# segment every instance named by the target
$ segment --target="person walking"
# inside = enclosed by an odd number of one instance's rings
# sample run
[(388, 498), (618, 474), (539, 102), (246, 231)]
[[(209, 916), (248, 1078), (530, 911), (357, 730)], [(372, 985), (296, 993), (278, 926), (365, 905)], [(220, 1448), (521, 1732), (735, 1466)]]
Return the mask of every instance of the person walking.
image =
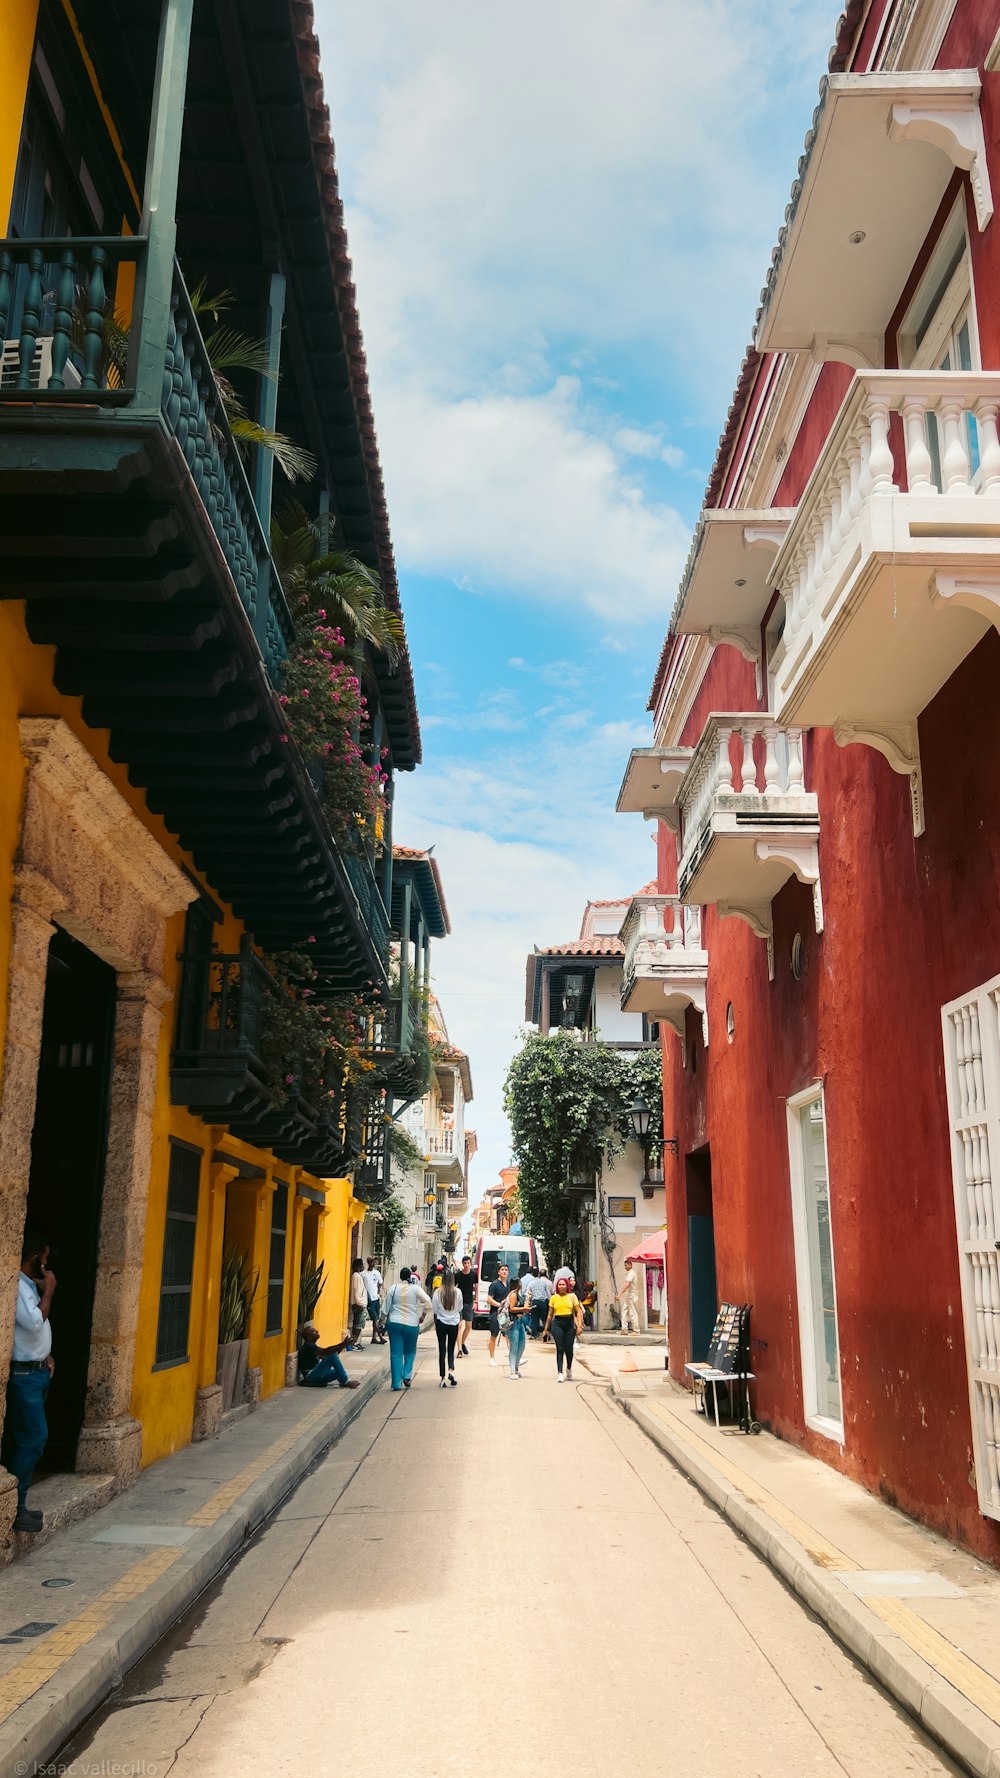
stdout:
[(385, 1308), (390, 1351), (391, 1385), (394, 1393), (410, 1386), (419, 1330), (432, 1303), (424, 1290), (412, 1280), (409, 1266), (400, 1269), (399, 1280), (390, 1287), (386, 1295)]
[(582, 1305), (564, 1276), (557, 1276), (553, 1295), (550, 1300), (545, 1328), (546, 1335), (551, 1331), (556, 1350), (557, 1370), (556, 1383), (562, 1383), (564, 1360), (566, 1368), (566, 1380), (572, 1380), (572, 1367), (576, 1334), (582, 1331)]
[(507, 1335), (510, 1325), (510, 1318), (508, 1304), (511, 1288), (507, 1264), (501, 1264), (498, 1268), (498, 1277), (488, 1285), (489, 1315), (489, 1362), (491, 1367), (497, 1367), (496, 1349), (497, 1341), (502, 1334)]
[(525, 1309), (524, 1320), (525, 1335), (533, 1338), (531, 1320), (531, 1309), (534, 1298), (534, 1289), (536, 1281), (534, 1270), (530, 1260), (521, 1267), (518, 1277), (518, 1284), (520, 1297)]
[(627, 1257), (624, 1263), (624, 1284), (615, 1299), (619, 1306), (622, 1335), (627, 1337), (629, 1333), (639, 1334), (638, 1299), (638, 1276), (634, 1269), (632, 1260)]
[(509, 1358), (509, 1376), (520, 1380), (527, 1327), (527, 1318), (529, 1311), (531, 1286), (533, 1281), (530, 1272), (523, 1271), (518, 1281), (513, 1285), (508, 1300), (508, 1312), (510, 1316), (510, 1324), (508, 1336)]
[(367, 1296), (367, 1312), (371, 1327), (371, 1345), (385, 1343), (385, 1335), (380, 1331), (381, 1309), (381, 1300), (383, 1289), (383, 1279), (373, 1257), (368, 1257), (363, 1274)]
[(532, 1337), (538, 1340), (541, 1336), (546, 1318), (549, 1300), (553, 1292), (553, 1284), (545, 1268), (540, 1268), (534, 1279), (531, 1295), (531, 1321)]
[(350, 1345), (348, 1349), (361, 1348), (363, 1344), (363, 1331), (368, 1312), (368, 1291), (364, 1263), (360, 1257), (352, 1261), (349, 1297), (350, 1319)]
[(443, 1273), (439, 1287), (433, 1292), (431, 1303), (438, 1343), (440, 1388), (458, 1386), (454, 1371), (456, 1344), (460, 1324), (463, 1317), (463, 1301), (453, 1271), (446, 1269)]
[(48, 1265), (49, 1242), (35, 1231), (25, 1230), (15, 1306), (13, 1346), (8, 1386), (6, 1424), (7, 1464), (17, 1481), (17, 1507), (13, 1531), (36, 1534), (43, 1528), (43, 1513), (27, 1506), (27, 1494), (47, 1441), (48, 1431), (45, 1403), (54, 1369), (50, 1311), (57, 1280)]
[(456, 1275), (455, 1282), (462, 1298), (462, 1315), (459, 1327), (457, 1347), (459, 1356), (464, 1357), (469, 1355), (467, 1342), (472, 1331), (476, 1283), (476, 1277), (472, 1270), (472, 1264), (470, 1255), (465, 1255), (462, 1260), (460, 1270)]

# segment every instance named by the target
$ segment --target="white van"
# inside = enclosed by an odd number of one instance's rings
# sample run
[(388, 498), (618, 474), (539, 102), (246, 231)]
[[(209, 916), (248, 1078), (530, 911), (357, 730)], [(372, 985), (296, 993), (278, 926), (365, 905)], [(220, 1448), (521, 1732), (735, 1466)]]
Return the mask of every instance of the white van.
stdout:
[(485, 1321), (489, 1314), (488, 1286), (498, 1278), (500, 1264), (508, 1265), (511, 1282), (516, 1281), (522, 1268), (529, 1263), (533, 1271), (546, 1264), (542, 1247), (532, 1237), (506, 1234), (480, 1236), (474, 1260), (476, 1283), (474, 1310), (476, 1321)]

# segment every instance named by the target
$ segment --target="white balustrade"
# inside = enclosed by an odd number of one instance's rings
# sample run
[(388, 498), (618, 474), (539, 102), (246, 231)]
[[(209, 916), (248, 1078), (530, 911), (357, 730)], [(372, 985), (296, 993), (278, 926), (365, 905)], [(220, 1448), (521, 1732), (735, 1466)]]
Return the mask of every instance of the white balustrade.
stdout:
[(632, 904), (622, 931), (625, 948), (623, 971), (623, 997), (627, 999), (635, 977), (653, 973), (657, 967), (681, 962), (686, 952), (703, 952), (703, 908), (683, 904), (675, 894), (638, 897)]
[[(933, 499), (1000, 496), (1000, 377), (997, 373), (893, 372), (860, 372), (800, 501), (798, 515), (786, 539), (777, 565), (785, 607), (784, 646), (786, 657), (796, 652), (804, 631), (822, 605), (825, 588), (868, 501), (901, 493)], [(892, 421), (899, 415), (899, 438)]]
[[(767, 797), (804, 799), (803, 733), (798, 729), (781, 729), (769, 715), (755, 715), (711, 717), (679, 791), (682, 825), (683, 854), (681, 868), (722, 798), (726, 808), (733, 808), (732, 798), (765, 816)], [(735, 765), (731, 740), (737, 736)]]

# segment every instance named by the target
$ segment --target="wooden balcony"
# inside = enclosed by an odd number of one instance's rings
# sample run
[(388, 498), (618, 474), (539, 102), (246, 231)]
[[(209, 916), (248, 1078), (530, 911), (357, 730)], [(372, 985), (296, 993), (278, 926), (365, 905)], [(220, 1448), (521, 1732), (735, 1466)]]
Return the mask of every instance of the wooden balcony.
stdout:
[(626, 948), (620, 997), (622, 1012), (646, 1014), (650, 1019), (669, 1023), (683, 1040), (686, 1008), (694, 1007), (702, 1017), (704, 1041), (708, 1042), (707, 1013), (707, 987), (708, 957), (703, 938), (703, 909), (699, 906), (686, 906), (675, 895), (646, 895), (634, 898), (620, 933)]
[[(331, 987), (386, 983), (387, 922), (358, 890), (332, 840), (305, 763), (288, 743), (276, 691), (293, 628), (264, 533), (180, 271), (174, 266), (166, 312), (144, 299), (148, 244), (143, 238), (105, 237), (0, 242), (0, 343), (7, 341), (12, 317), (18, 334), (0, 382), (0, 597), (24, 600), (29, 635), (56, 650), (55, 680), (62, 693), (82, 697), (85, 721), (110, 732), (110, 749), (221, 895), (240, 911), (268, 951), (292, 948), (312, 937), (317, 968)], [(126, 366), (109, 350), (108, 314), (135, 288)]]
[(867, 372), (859, 374), (801, 499), (797, 515), (773, 569), (784, 598), (784, 625), (769, 662), (777, 720), (802, 727), (832, 726), (840, 743), (868, 742), (912, 779), (915, 831), (923, 831), (916, 719), (989, 627), (1000, 622), (1000, 446), (997, 428), (1000, 373)]
[(251, 1145), (271, 1150), (281, 1160), (326, 1177), (340, 1173), (356, 1158), (360, 1144), (360, 1115), (356, 1097), (340, 1080), (307, 1081), (300, 1056), (275, 1056), (268, 1032), (268, 1006), (275, 982), (263, 961), (246, 945), (237, 953), (202, 952), (184, 955), (171, 1066), (171, 1100), (197, 1113), (206, 1123), (220, 1124)]
[(816, 930), (823, 929), (818, 857), (819, 821), (817, 798), (804, 788), (803, 736), (799, 729), (782, 730), (770, 716), (738, 714), (709, 716), (680, 791), (681, 854), (678, 872), (678, 896), (686, 904), (715, 906), (720, 915), (742, 917), (767, 943), (771, 960), (772, 900), (793, 874), (812, 887)]

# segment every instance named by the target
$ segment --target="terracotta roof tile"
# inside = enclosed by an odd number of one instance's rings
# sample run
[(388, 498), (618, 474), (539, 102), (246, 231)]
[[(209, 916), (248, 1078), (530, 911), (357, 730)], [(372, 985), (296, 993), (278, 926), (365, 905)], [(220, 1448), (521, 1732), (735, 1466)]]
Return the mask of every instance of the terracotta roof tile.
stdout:
[(540, 948), (536, 955), (542, 957), (607, 957), (612, 958), (624, 956), (624, 946), (616, 936), (602, 936), (590, 939), (579, 939), (566, 943)]

